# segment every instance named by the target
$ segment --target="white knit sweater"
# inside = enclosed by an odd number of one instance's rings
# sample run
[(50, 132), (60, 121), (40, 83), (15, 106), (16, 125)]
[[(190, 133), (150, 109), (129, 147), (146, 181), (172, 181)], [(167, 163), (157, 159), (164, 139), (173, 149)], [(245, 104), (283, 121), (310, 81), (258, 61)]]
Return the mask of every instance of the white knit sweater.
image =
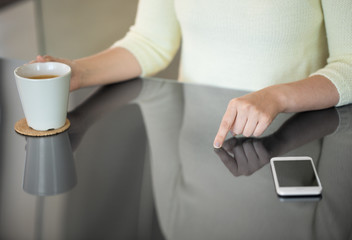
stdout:
[(338, 106), (347, 104), (352, 102), (352, 0), (236, 0), (140, 0), (135, 24), (123, 39), (116, 42), (113, 46), (120, 46), (129, 50), (138, 60), (142, 68), (142, 76), (149, 76), (165, 68), (170, 62), (179, 48), (182, 35), (182, 48), (179, 81), (206, 84), (254, 91), (270, 85), (300, 80), (314, 74), (320, 74), (331, 80), (335, 85), (340, 95)]

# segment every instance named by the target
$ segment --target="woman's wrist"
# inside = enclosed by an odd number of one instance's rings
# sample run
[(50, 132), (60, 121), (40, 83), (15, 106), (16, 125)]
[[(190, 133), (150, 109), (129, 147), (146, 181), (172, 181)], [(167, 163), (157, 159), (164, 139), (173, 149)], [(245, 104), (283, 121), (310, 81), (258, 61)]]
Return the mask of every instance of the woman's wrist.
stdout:
[(269, 96), (268, 97), (272, 99), (272, 103), (275, 104), (276, 111), (279, 113), (282, 112), (286, 112), (289, 107), (290, 97), (290, 91), (289, 86), (286, 86), (282, 84), (278, 84), (280, 85), (274, 85), (263, 89), (262, 91), (265, 91), (265, 94)]
[(89, 61), (89, 60), (83, 58), (81, 59), (77, 59), (72, 61), (73, 68), (75, 69), (74, 75), (72, 79), (74, 81), (73, 86), (75, 88), (74, 90), (85, 87), (91, 86), (96, 84), (98, 84), (93, 82), (94, 77), (98, 81), (96, 72), (95, 74), (94, 66)]
[(75, 75), (73, 79), (74, 81), (74, 86), (77, 87), (76, 89), (93, 86), (97, 85), (101, 85), (105, 83), (106, 73), (110, 70), (105, 68), (105, 65), (102, 58), (101, 59), (100, 54), (99, 54), (87, 57), (74, 60), (73, 59), (73, 64), (75, 71)]

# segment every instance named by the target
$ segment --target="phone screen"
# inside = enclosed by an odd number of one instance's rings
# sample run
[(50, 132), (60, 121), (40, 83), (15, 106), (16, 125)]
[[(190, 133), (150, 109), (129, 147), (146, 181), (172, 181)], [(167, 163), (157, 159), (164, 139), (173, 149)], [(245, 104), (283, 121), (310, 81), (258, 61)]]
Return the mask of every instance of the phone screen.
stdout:
[(312, 164), (310, 160), (300, 160), (296, 161), (274, 161), (278, 183), (280, 187), (285, 187), (314, 186), (318, 186), (318, 184)]

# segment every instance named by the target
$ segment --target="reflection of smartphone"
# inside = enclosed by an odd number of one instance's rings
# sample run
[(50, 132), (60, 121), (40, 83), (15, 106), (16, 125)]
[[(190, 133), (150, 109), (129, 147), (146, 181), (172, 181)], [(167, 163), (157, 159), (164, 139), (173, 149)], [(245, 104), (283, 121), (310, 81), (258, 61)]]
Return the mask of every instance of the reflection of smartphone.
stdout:
[(316, 196), (311, 195), (309, 196), (285, 196), (287, 197), (280, 196), (279, 199), (282, 202), (312, 202), (312, 203), (320, 201), (322, 199), (322, 195), (314, 195)]
[(275, 157), (270, 161), (273, 174), (276, 191), (279, 196), (308, 196), (321, 195), (322, 187), (319, 179), (313, 162), (310, 157)]

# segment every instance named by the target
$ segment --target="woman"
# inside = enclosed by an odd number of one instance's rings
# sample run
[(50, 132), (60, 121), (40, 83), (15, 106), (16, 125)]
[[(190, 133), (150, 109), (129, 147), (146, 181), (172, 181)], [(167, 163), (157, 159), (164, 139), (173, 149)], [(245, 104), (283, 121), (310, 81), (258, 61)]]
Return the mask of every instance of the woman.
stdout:
[(260, 136), (279, 112), (296, 112), (341, 106), (352, 102), (352, 0), (291, 0), (287, 1), (271, 0), (264, 1), (260, 0), (241, 1), (225, 0), (221, 1), (203, 0), (140, 0), (135, 24), (123, 39), (115, 43), (111, 48), (90, 57), (74, 60), (60, 59), (48, 56), (38, 56), (36, 61), (60, 61), (69, 64), (73, 70), (71, 90), (87, 86), (123, 81), (134, 77), (151, 75), (165, 68), (172, 59), (179, 48), (182, 35), (182, 49), (179, 81), (214, 85), (253, 91), (248, 94), (230, 101), (221, 123), (213, 144), (215, 148), (221, 147), (228, 132), (250, 136)]

